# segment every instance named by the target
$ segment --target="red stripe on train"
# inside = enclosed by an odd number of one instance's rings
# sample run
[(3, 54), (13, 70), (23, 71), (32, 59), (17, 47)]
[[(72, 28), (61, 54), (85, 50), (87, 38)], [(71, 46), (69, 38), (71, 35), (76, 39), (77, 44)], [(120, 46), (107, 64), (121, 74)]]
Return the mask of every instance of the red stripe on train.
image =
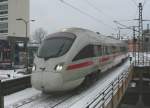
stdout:
[(100, 58), (100, 61), (103, 62), (107, 61), (111, 58), (107, 56), (108, 57), (104, 57)]
[(67, 70), (71, 70), (85, 67), (89, 66), (95, 63), (92, 61), (88, 61), (81, 63), (77, 64), (73, 64), (68, 66), (67, 69)]

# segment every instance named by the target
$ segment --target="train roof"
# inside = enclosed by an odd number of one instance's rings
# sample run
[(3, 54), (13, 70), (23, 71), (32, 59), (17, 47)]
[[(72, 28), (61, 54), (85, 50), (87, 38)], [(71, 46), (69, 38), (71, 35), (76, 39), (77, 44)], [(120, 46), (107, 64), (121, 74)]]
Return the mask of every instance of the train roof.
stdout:
[[(83, 38), (87, 38), (87, 36), (88, 34), (88, 37), (95, 43), (100, 43), (108, 45), (112, 45), (116, 46), (120, 45), (118, 46), (123, 46), (127, 44), (123, 41), (115, 39), (109, 36), (105, 36), (101, 34), (99, 34), (90, 30), (81, 28), (66, 28), (68, 29), (63, 29), (62, 32), (70, 32), (76, 34), (77, 36), (78, 37)], [(80, 32), (87, 34), (87, 35), (81, 35), (83, 36), (81, 37), (78, 35), (77, 35), (79, 31)]]

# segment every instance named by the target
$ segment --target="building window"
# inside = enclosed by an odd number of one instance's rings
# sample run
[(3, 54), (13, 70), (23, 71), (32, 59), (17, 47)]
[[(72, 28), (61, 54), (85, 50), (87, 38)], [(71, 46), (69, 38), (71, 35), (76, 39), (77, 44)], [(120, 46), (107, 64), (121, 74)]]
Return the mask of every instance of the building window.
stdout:
[(0, 2), (4, 2), (9, 0), (0, 0)]
[(8, 30), (0, 30), (0, 33), (8, 33)]
[(8, 10), (8, 5), (0, 5), (0, 10)]
[(145, 38), (145, 42), (148, 42), (149, 40), (149, 38)]
[(94, 46), (92, 45), (88, 45), (82, 49), (75, 57), (73, 60), (74, 61), (87, 58), (94, 57), (95, 56), (94, 51)]
[(8, 14), (8, 11), (2, 11), (1, 10), (0, 15), (7, 14)]
[(0, 23), (0, 29), (8, 29), (8, 23)]
[(102, 56), (102, 51), (103, 53), (102, 46), (100, 45), (97, 46), (98, 50), (98, 56)]
[(0, 18), (0, 21), (3, 21), (8, 20), (8, 17), (3, 17), (5, 18)]

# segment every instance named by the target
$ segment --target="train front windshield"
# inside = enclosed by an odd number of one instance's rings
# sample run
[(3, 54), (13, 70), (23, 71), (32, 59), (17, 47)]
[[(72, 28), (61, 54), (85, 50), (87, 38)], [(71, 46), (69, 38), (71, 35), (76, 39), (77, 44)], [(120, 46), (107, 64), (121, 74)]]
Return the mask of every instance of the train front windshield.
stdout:
[(74, 38), (64, 37), (51, 37), (53, 38), (49, 38), (43, 41), (40, 47), (39, 47), (37, 56), (41, 58), (52, 58), (61, 56), (65, 54), (71, 47), (74, 40)]

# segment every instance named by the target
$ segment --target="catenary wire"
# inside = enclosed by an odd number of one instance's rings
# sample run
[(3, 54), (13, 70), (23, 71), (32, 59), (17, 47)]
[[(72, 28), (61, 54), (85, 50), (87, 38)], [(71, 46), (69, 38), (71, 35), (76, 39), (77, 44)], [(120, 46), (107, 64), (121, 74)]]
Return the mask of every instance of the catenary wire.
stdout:
[(98, 22), (114, 30), (116, 30), (116, 29), (109, 25), (105, 23), (101, 20), (85, 12), (78, 8), (63, 0), (58, 0), (60, 1), (66, 5), (70, 7), (84, 15), (85, 15)]
[(100, 9), (98, 8), (92, 3), (88, 0), (83, 0), (86, 1), (87, 4), (92, 7), (98, 12), (106, 16), (108, 16), (106, 17), (112, 19), (110, 20), (115, 19), (113, 17), (105, 13)]

